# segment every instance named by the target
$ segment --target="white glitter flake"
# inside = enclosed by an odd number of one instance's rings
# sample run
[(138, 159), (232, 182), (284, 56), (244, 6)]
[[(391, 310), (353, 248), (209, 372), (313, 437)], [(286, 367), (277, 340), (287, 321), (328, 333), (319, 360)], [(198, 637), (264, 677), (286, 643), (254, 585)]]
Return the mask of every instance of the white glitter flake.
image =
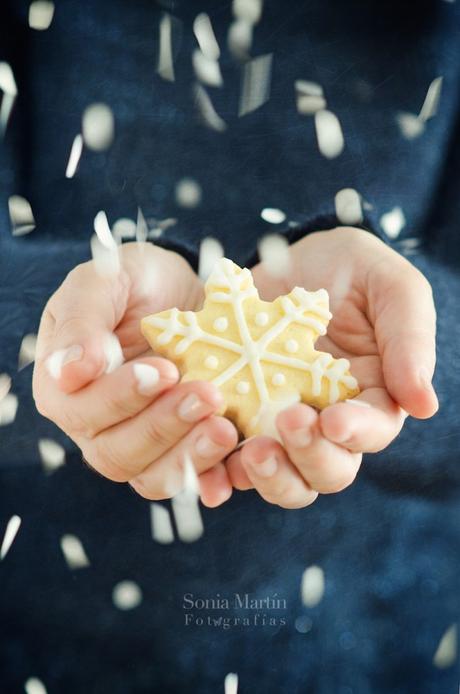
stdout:
[(202, 192), (201, 187), (197, 181), (191, 178), (184, 178), (179, 180), (175, 189), (175, 196), (176, 202), (180, 207), (192, 209), (200, 204), (202, 196)]
[(142, 592), (138, 584), (133, 581), (126, 580), (116, 584), (113, 590), (112, 597), (114, 605), (119, 609), (124, 611), (133, 609), (140, 605), (142, 601)]
[(213, 270), (217, 261), (224, 257), (224, 250), (221, 243), (218, 240), (208, 236), (207, 238), (203, 239), (200, 245), (199, 260), (199, 272), (198, 272), (200, 279), (204, 282), (206, 281)]
[(342, 129), (339, 120), (335, 114), (328, 110), (320, 110), (315, 115), (315, 125), (318, 144), (319, 149), (322, 155), (329, 159), (333, 159), (340, 155), (344, 147), (344, 141)]
[(319, 566), (313, 565), (305, 570), (302, 577), (301, 586), (301, 595), (302, 603), (307, 607), (314, 607), (320, 602), (323, 596), (325, 587), (324, 572)]
[(224, 694), (238, 694), (238, 675), (235, 673), (228, 673), (225, 678), (224, 683)]
[(37, 341), (37, 335), (33, 333), (25, 335), (22, 340), (18, 357), (18, 370), (21, 370), (29, 365), (34, 362), (35, 358), (36, 349)]
[(101, 103), (94, 103), (86, 108), (83, 114), (82, 121), (82, 134), (85, 145), (90, 149), (96, 151), (101, 151), (105, 150), (111, 145), (114, 135), (114, 119), (113, 112), (107, 104)]
[(64, 557), (69, 568), (73, 570), (88, 567), (90, 563), (82, 544), (78, 537), (70, 534), (62, 536), (60, 541), (61, 549), (64, 555)]
[(192, 61), (196, 77), (204, 84), (209, 86), (218, 87), (223, 86), (223, 80), (220, 68), (219, 63), (215, 60), (206, 56), (200, 49), (196, 49), (193, 53), (192, 57)]
[(46, 438), (41, 438), (38, 442), (38, 450), (44, 470), (49, 473), (54, 471), (65, 464), (65, 451), (62, 445), (52, 439)]
[(419, 119), (425, 122), (435, 116), (437, 112), (442, 89), (443, 77), (436, 77), (431, 83), (429, 87), (419, 115)]
[(71, 149), (67, 166), (65, 174), (66, 178), (71, 179), (76, 173), (81, 156), (83, 148), (83, 138), (81, 134), (77, 134), (74, 139)]
[(202, 535), (204, 531), (199, 504), (199, 481), (193, 463), (187, 455), (184, 460), (184, 470), (183, 487), (181, 491), (172, 498), (171, 502), (178, 534), (179, 538), (184, 542), (193, 542), (198, 540)]
[(291, 263), (289, 247), (288, 243), (285, 237), (277, 234), (270, 234), (262, 238), (258, 245), (259, 256), (268, 274), (276, 278), (282, 277), (288, 275), (291, 267)]
[(16, 395), (12, 393), (7, 393), (0, 401), (0, 426), (5, 426), (10, 424), (14, 422), (16, 415), (18, 407), (18, 399)]
[(8, 374), (4, 373), (0, 373), (0, 401), (7, 396), (9, 392), (11, 387), (11, 378)]
[(385, 233), (389, 238), (393, 239), (397, 238), (406, 224), (406, 221), (404, 213), (401, 207), (397, 206), (380, 217), (380, 224)]
[(0, 110), (0, 136), (3, 136), (6, 130), (17, 94), (17, 87), (11, 67), (7, 62), (0, 61), (0, 89), (3, 93), (3, 97), (1, 101)]
[(21, 523), (21, 518), (17, 515), (13, 515), (9, 520), (6, 527), (3, 539), (0, 550), (0, 561), (4, 559), (12, 545), (19, 530)]
[(161, 544), (171, 544), (174, 540), (174, 535), (169, 510), (164, 506), (153, 501), (150, 505), (151, 531), (153, 539)]
[(286, 214), (282, 210), (275, 208), (264, 208), (261, 212), (261, 218), (265, 221), (271, 224), (278, 224), (283, 223), (286, 219)]
[(243, 70), (243, 74), (241, 94), (239, 108), (239, 117), (243, 116), (256, 110), (269, 100), (270, 96), (270, 88), (273, 54), (267, 54), (253, 59), (245, 63)]
[(36, 0), (30, 4), (28, 19), (30, 28), (40, 31), (43, 31), (48, 29), (53, 19), (55, 7), (53, 2), (46, 0)]
[(352, 188), (346, 188), (337, 192), (335, 199), (335, 204), (336, 216), (341, 223), (347, 225), (352, 225), (361, 224), (363, 220), (363, 215), (361, 203), (361, 198), (358, 192)]
[(29, 202), (24, 197), (17, 195), (13, 195), (8, 200), (9, 213), (12, 227), (12, 236), (21, 236), (29, 233), (35, 229), (35, 219)]
[(217, 113), (208, 94), (202, 85), (196, 84), (194, 87), (194, 93), (196, 105), (198, 112), (201, 117), (203, 123), (208, 127), (218, 132), (222, 132), (226, 130), (227, 126), (225, 122)]
[(27, 694), (47, 694), (47, 691), (42, 681), (35, 677), (31, 677), (27, 679), (24, 685), (24, 689)]
[(446, 630), (441, 638), (433, 658), (433, 664), (440, 669), (444, 669), (452, 666), (456, 663), (457, 657), (457, 625), (454, 623)]
[(202, 53), (209, 59), (216, 61), (220, 58), (220, 50), (212, 26), (209, 16), (205, 13), (201, 13), (195, 18), (193, 26), (194, 33)]

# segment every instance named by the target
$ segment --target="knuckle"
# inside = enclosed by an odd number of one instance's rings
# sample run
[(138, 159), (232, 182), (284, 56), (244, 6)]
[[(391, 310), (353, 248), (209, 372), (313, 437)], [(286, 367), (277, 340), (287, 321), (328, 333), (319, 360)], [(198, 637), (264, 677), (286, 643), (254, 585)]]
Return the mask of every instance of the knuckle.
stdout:
[(113, 413), (115, 417), (116, 417), (120, 420), (130, 419), (137, 414), (139, 409), (133, 401), (127, 398), (112, 396), (107, 396), (104, 400), (104, 405), (105, 411)]
[(152, 414), (152, 416), (147, 417), (145, 423), (144, 434), (147, 444), (151, 444), (153, 442), (161, 449), (168, 449), (174, 442), (174, 435), (168, 428), (161, 418)]
[(97, 436), (92, 441), (90, 446), (86, 446), (84, 450), (82, 449), (85, 458), (91, 466), (99, 472), (105, 477), (113, 481), (120, 482), (125, 482), (129, 480), (131, 475), (125, 464), (121, 457), (119, 451), (115, 452), (108, 440), (108, 436), (98, 440)]

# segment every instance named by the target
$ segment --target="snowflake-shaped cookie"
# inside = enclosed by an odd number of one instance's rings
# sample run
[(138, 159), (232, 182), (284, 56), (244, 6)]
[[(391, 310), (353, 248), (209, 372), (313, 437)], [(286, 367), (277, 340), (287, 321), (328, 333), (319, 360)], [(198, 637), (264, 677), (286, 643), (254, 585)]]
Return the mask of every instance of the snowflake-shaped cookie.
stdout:
[(175, 362), (183, 375), (183, 380), (208, 380), (218, 386), (225, 399), (224, 415), (231, 419), (246, 437), (260, 433), (274, 434), (274, 418), (279, 411), (290, 404), (301, 401), (321, 409), (328, 405), (357, 395), (359, 391), (357, 381), (349, 372), (349, 360), (335, 359), (328, 353), (315, 351), (314, 344), (317, 338), (325, 333), (330, 318), (328, 292), (323, 289), (311, 293), (297, 286), (288, 295), (279, 297), (271, 303), (260, 299), (249, 270), (241, 268), (224, 257), (216, 265), (205, 286), (206, 296), (202, 310), (182, 312), (175, 308), (145, 317), (141, 322), (141, 330), (154, 351)]

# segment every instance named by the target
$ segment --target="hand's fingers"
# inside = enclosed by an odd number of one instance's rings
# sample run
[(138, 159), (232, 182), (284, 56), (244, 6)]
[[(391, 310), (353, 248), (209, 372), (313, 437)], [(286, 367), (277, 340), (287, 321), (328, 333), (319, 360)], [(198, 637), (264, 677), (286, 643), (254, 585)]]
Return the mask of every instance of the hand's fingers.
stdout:
[(352, 453), (324, 438), (321, 432), (318, 415), (310, 406), (299, 404), (282, 411), (277, 417), (277, 426), (289, 458), (311, 488), (320, 493), (334, 493), (342, 490), (348, 486), (354, 481), (362, 459), (362, 455)]
[(233, 489), (224, 463), (219, 462), (212, 468), (206, 471), (199, 476), (200, 494), (201, 500), (204, 505), (210, 508), (215, 508), (227, 501), (231, 497)]
[(112, 332), (124, 313), (127, 305), (129, 290), (129, 277), (122, 269), (116, 276), (104, 277), (97, 273), (93, 263), (88, 262), (79, 265), (69, 273), (61, 286), (52, 296), (46, 306), (41, 320), (37, 345), (37, 368), (46, 368), (64, 392), (73, 392), (122, 360), (122, 355), (120, 349), (115, 361)]
[(384, 388), (371, 388), (361, 393), (358, 397), (346, 402), (338, 403), (328, 407), (320, 413), (319, 422), (324, 437), (330, 441), (339, 444), (348, 450), (355, 452), (377, 452), (388, 446), (401, 430), (407, 415), (391, 398)]
[(257, 437), (248, 441), (241, 450), (241, 462), (254, 487), (267, 502), (291, 509), (304, 507), (314, 502), (318, 494), (309, 487), (289, 460), (281, 445), (276, 441), (268, 437)]
[(63, 393), (52, 379), (43, 371), (39, 372), (37, 379), (37, 390), (36, 405), (39, 412), (53, 421), (71, 437), (82, 436), (86, 438), (92, 438), (103, 430), (134, 416), (155, 400), (166, 390), (172, 387), (179, 380), (179, 372), (173, 363), (158, 357), (151, 357), (126, 363), (112, 373), (103, 375), (75, 393), (69, 394)]
[(242, 449), (238, 449), (227, 459), (225, 464), (230, 481), (233, 487), (241, 491), (244, 491), (255, 488), (253, 484), (249, 478), (244, 467), (243, 466), (241, 458)]
[(103, 431), (92, 439), (76, 438), (77, 443), (80, 447), (87, 462), (104, 476), (115, 481), (127, 481), (138, 475), (154, 460), (158, 458), (171, 448), (201, 420), (217, 411), (222, 405), (222, 396), (215, 386), (206, 382), (186, 382), (172, 388), (132, 418)]
[(369, 314), (374, 326), (378, 345), (382, 357), (385, 382), (389, 393), (400, 406), (414, 417), (425, 418), (432, 416), (437, 410), (438, 404), (437, 398), (431, 383), (435, 365), (435, 346), (436, 316), (431, 287), (425, 277), (414, 267), (404, 259), (399, 257), (388, 262), (384, 261), (376, 264), (368, 274), (368, 286)]
[(190, 456), (196, 470), (199, 475), (214, 467), (233, 449), (237, 441), (237, 433), (235, 428), (228, 419), (220, 417), (210, 417), (196, 426), (176, 445), (163, 454), (159, 459), (155, 460), (140, 474), (130, 480), (130, 485), (144, 498), (155, 500), (170, 498), (182, 490), (184, 481), (184, 460), (186, 455)]

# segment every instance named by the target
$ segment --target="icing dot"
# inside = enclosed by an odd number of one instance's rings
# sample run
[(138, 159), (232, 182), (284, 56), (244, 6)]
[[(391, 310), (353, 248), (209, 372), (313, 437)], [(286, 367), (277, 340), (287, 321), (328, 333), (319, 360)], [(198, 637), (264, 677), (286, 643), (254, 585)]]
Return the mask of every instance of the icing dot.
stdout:
[(284, 385), (286, 380), (284, 375), (281, 373), (275, 373), (272, 378), (272, 384), (275, 386), (280, 386)]
[(256, 324), (261, 327), (262, 327), (268, 324), (269, 318), (268, 314), (265, 312), (260, 312), (256, 314), (255, 319)]
[(250, 384), (246, 381), (239, 381), (236, 387), (237, 392), (240, 394), (246, 394), (249, 392), (250, 388)]
[(298, 351), (299, 346), (297, 341), (293, 339), (290, 339), (286, 341), (285, 346), (286, 351), (290, 353), (294, 353)]
[(207, 356), (204, 363), (206, 368), (215, 370), (218, 366), (219, 362), (218, 358), (213, 355)]
[(228, 327), (228, 322), (227, 318), (223, 317), (219, 317), (214, 321), (213, 326), (216, 331), (220, 332), (224, 332)]

